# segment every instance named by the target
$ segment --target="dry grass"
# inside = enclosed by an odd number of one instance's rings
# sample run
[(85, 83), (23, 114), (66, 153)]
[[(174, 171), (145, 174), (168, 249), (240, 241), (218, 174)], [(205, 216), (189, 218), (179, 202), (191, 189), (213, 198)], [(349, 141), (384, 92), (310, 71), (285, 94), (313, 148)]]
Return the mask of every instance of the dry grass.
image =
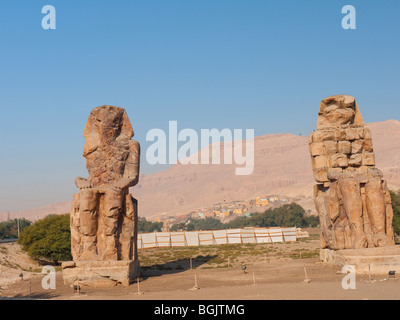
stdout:
[(163, 248), (159, 248), (139, 250), (139, 259), (144, 270), (150, 269), (163, 270), (183, 270), (190, 269), (191, 264), (193, 268), (218, 268), (235, 267), (244, 264), (250, 264), (256, 262), (264, 261), (268, 262), (272, 259), (305, 259), (314, 258), (319, 255), (319, 251), (309, 247), (309, 243), (317, 239), (314, 235), (309, 238), (301, 239), (301, 241), (289, 244), (241, 244), (215, 245), (195, 247)]

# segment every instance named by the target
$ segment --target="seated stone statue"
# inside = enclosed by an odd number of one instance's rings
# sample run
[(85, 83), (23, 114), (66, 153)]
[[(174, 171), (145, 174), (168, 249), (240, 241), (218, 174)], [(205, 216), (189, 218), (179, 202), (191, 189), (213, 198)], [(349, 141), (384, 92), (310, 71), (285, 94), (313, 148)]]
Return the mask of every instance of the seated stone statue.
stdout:
[(393, 217), (393, 211), (389, 192), (381, 171), (376, 168), (371, 133), (369, 129), (364, 127), (364, 123), (356, 102), (353, 97), (345, 95), (338, 95), (322, 100), (318, 116), (317, 129), (310, 136), (310, 150), (314, 175), (317, 182), (314, 194), (315, 203), (320, 219), (322, 248), (327, 248), (335, 250), (345, 249), (392, 246), (394, 242), (392, 223)]
[(138, 184), (140, 160), (140, 147), (138, 142), (131, 139), (134, 134), (129, 120), (124, 109), (112, 106), (102, 106), (92, 110), (84, 131), (85, 143), (83, 155), (86, 159), (89, 175), (87, 179), (79, 177), (75, 180), (76, 186), (80, 189), (80, 193), (75, 195), (71, 215), (72, 256), (75, 261), (84, 260), (131, 260), (137, 258), (136, 244), (137, 202), (129, 193), (129, 187)]

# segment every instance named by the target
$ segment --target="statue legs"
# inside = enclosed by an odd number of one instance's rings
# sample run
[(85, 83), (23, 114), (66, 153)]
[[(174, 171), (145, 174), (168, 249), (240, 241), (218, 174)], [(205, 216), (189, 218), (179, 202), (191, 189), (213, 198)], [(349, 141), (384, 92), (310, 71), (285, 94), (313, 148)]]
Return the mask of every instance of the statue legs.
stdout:
[(137, 234), (135, 228), (137, 221), (137, 200), (131, 197), (127, 189), (102, 189), (89, 188), (81, 190), (80, 194), (75, 194), (71, 212), (71, 241), (72, 253), (74, 260), (78, 261), (89, 260), (128, 260), (137, 259), (137, 250), (136, 246), (137, 238)]
[(125, 201), (126, 207), (126, 211), (122, 218), (122, 225), (120, 237), (120, 254), (122, 260), (137, 260), (137, 248), (136, 244), (137, 240), (137, 236), (135, 230), (135, 224), (137, 220), (137, 200), (133, 198), (130, 194), (128, 194)]
[(82, 238), (82, 252), (80, 260), (95, 260), (97, 256), (96, 243), (96, 236), (98, 227), (97, 223), (98, 211), (98, 202), (99, 196), (98, 192), (92, 189), (82, 189), (80, 195), (80, 219), (81, 227), (80, 227)]
[(373, 239), (375, 247), (383, 247), (389, 245), (389, 240), (386, 234), (386, 203), (384, 194), (382, 188), (382, 181), (378, 176), (377, 178), (369, 179), (369, 182), (365, 185), (366, 201), (366, 207), (369, 219), (371, 223), (373, 234)]
[(124, 203), (124, 190), (118, 190), (110, 189), (101, 194), (101, 198), (99, 226), (98, 239), (98, 250), (100, 260), (118, 260), (117, 238), (118, 236), (118, 225)]
[(361, 194), (360, 182), (357, 178), (349, 177), (346, 177), (339, 179), (339, 187), (343, 203), (344, 209), (346, 213), (354, 239), (354, 248), (366, 248), (368, 244), (367, 238), (364, 232), (363, 223), (363, 204)]
[(81, 239), (80, 228), (81, 228), (79, 207), (80, 205), (80, 194), (78, 193), (79, 194), (74, 194), (70, 216), (71, 236), (71, 253), (74, 260), (78, 259), (80, 255), (82, 250), (81, 247)]

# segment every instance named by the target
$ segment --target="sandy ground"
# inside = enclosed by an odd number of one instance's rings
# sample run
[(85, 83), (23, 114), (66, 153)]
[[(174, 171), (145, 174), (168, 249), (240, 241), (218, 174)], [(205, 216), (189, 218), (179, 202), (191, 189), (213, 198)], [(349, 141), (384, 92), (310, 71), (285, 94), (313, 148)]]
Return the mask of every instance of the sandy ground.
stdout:
[[(4, 298), (52, 299), (57, 300), (203, 300), (326, 300), (395, 300), (400, 299), (400, 286), (399, 279), (390, 279), (384, 276), (356, 276), (356, 290), (343, 290), (342, 285), (342, 280), (345, 275), (339, 270), (322, 264), (317, 257), (302, 259), (283, 258), (275, 257), (261, 258), (246, 264), (246, 274), (239, 265), (231, 267), (219, 268), (203, 268), (175, 270), (156, 270), (150, 268), (142, 272), (142, 278), (139, 286), (135, 283), (128, 287), (121, 286), (105, 289), (83, 287), (80, 294), (73, 293), (73, 289), (64, 285), (61, 272), (57, 272), (56, 283), (56, 289), (44, 290), (40, 284), (44, 275), (32, 273), (29, 279), (15, 281), (9, 286), (0, 291), (0, 296)], [(278, 245), (287, 253), (300, 248), (318, 249), (320, 240), (312, 240), (305, 242)], [(196, 279), (199, 290), (193, 290)], [(305, 283), (305, 270), (310, 283)]]
[[(127, 287), (118, 287), (106, 289), (83, 288), (81, 294), (74, 294), (72, 288), (63, 285), (61, 272), (57, 274), (57, 288), (53, 290), (44, 290), (41, 286), (42, 275), (36, 275), (30, 280), (20, 281), (2, 292), (3, 297), (68, 300), (210, 300), (293, 300), (361, 300), (400, 299), (400, 284), (398, 279), (387, 279), (382, 276), (373, 278), (372, 282), (366, 277), (357, 277), (356, 290), (344, 290), (341, 285), (343, 275), (330, 268), (325, 268), (313, 259), (304, 259), (300, 265), (296, 262), (290, 261), (270, 262), (269, 264), (257, 263), (247, 268), (248, 273), (244, 274), (239, 268), (197, 270), (187, 270), (179, 273), (157, 272), (146, 272), (146, 278), (140, 283), (139, 294), (137, 283)], [(312, 282), (304, 284), (304, 265)], [(195, 283), (195, 275), (197, 276), (198, 290), (191, 290)]]
[[(6, 288), (12, 285), (16, 282), (21, 280), (20, 274), (23, 273), (23, 278), (26, 280), (32, 279), (35, 274), (33, 271), (37, 271), (39, 269), (39, 265), (33, 260), (29, 258), (27, 254), (23, 252), (18, 244), (14, 243), (10, 243), (8, 244), (0, 244), (0, 289)], [(1, 290), (0, 293), (1, 296)]]

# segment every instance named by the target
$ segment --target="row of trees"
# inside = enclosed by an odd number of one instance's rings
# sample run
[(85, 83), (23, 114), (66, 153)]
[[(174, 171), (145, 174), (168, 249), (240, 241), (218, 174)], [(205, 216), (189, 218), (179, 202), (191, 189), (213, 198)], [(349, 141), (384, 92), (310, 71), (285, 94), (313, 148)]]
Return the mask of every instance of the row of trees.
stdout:
[(18, 232), (21, 232), (26, 228), (32, 224), (31, 221), (27, 220), (24, 218), (20, 219), (16, 219), (8, 221), (2, 222), (0, 224), (0, 239), (14, 239), (18, 238)]
[[(70, 233), (70, 227), (69, 214), (63, 215), (50, 215), (43, 219), (31, 224), (28, 220), (20, 219), (20, 229), (21, 233), (18, 242), (27, 253), (33, 258), (37, 260), (52, 261), (56, 264), (60, 261), (66, 261), (71, 260)], [(177, 224), (171, 227), (171, 231), (184, 230), (190, 231), (197, 230), (213, 230), (229, 228), (250, 227), (273, 227), (277, 226), (286, 227), (316, 227), (318, 224), (318, 217), (306, 216), (304, 209), (295, 203), (274, 209), (269, 209), (262, 213), (256, 213), (248, 217), (240, 217), (226, 224), (216, 219), (210, 218), (202, 220), (192, 220), (188, 223)], [(396, 192), (391, 192), (394, 214), (393, 225), (395, 234), (400, 237), (400, 191)], [(138, 228), (140, 232), (148, 232), (161, 231), (162, 223), (156, 223), (149, 222), (144, 218), (140, 218)], [(0, 235), (3, 234), (11, 235), (15, 233), (16, 221), (7, 221), (9, 222), (0, 224)]]
[(163, 223), (161, 222), (152, 222), (145, 220), (147, 219), (143, 217), (139, 217), (138, 222), (138, 232), (149, 233), (157, 231), (157, 232), (161, 232), (163, 227)]
[(392, 202), (393, 209), (394, 213), (393, 222), (394, 233), (398, 236), (400, 236), (400, 190), (396, 191), (398, 192), (390, 191)]
[(319, 225), (318, 217), (312, 216), (306, 216), (305, 211), (301, 206), (295, 203), (291, 203), (275, 209), (269, 209), (262, 213), (255, 213), (248, 217), (239, 217), (225, 224), (219, 220), (214, 218), (198, 219), (193, 219), (188, 223), (184, 223), (176, 224), (171, 227), (171, 231), (186, 230), (184, 231), (205, 230), (212, 230), (236, 228), (251, 227), (315, 227)]

